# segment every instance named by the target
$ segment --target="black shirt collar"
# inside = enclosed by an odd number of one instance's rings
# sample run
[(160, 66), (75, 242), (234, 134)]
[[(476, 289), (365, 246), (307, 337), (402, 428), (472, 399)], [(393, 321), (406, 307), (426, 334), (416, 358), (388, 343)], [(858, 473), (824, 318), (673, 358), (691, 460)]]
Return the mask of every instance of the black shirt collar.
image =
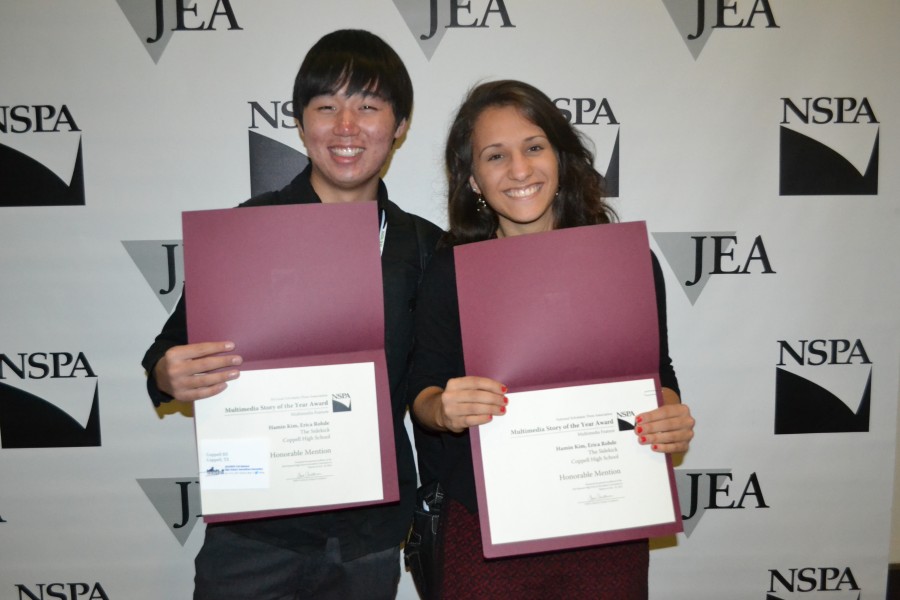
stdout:
[[(294, 180), (290, 185), (293, 189), (293, 195), (298, 199), (300, 203), (322, 203), (321, 199), (312, 186), (311, 179), (312, 164), (310, 162), (306, 167)], [(377, 199), (379, 219), (386, 207), (388, 202), (388, 195), (386, 186), (380, 178), (378, 182)]]

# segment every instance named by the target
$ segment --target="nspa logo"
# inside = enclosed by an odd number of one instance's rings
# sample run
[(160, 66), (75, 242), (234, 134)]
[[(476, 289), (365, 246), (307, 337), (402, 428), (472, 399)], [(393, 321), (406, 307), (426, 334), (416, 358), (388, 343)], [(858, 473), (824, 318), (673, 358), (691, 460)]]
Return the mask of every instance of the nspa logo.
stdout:
[(68, 105), (34, 104), (0, 105), (0, 171), (4, 173), (0, 186), (0, 207), (29, 206), (84, 206), (85, 202), (81, 131)]
[(780, 125), (780, 196), (821, 195), (876, 195), (878, 191), (879, 147), (879, 123), (870, 100), (865, 97), (824, 97), (782, 98), (782, 117)]
[(135, 240), (133, 241), (121, 241), (124, 247), (157, 298), (167, 313), (171, 313), (181, 295), (184, 278), (183, 253), (183, 246), (181, 240)]
[(633, 431), (636, 425), (635, 420), (635, 413), (632, 411), (623, 411), (621, 412), (617, 412), (616, 419), (617, 417), (617, 423), (618, 431)]
[(769, 0), (662, 0), (671, 18), (688, 49), (696, 61), (702, 51), (713, 31), (726, 30), (742, 30), (758, 28), (779, 28)]
[(194, 32), (224, 29), (231, 30), (242, 30), (230, 0), (117, 0), (118, 4), (154, 63), (158, 63), (174, 32)]
[(739, 237), (735, 231), (730, 232), (660, 232), (651, 234), (690, 302), (694, 305), (711, 277), (724, 275), (775, 274), (761, 234), (749, 240), (744, 236)]
[(137, 482), (170, 531), (183, 547), (201, 516), (199, 482), (195, 476), (178, 478), (154, 478), (138, 479)]
[(430, 61), (447, 29), (476, 28), (482, 29), (495, 27), (515, 28), (505, 0), (393, 0), (395, 6), (403, 17), (410, 31), (415, 38), (426, 58)]
[(828, 566), (809, 566), (772, 569), (768, 570), (768, 579), (769, 583), (765, 598), (769, 600), (786, 600), (790, 598), (801, 598), (807, 600), (821, 599), (838, 600), (858, 600), (862, 598), (861, 590), (850, 566), (840, 567), (830, 565)]
[(279, 190), (290, 182), (308, 163), (308, 157), (287, 144), (299, 139), (294, 117), (293, 104), (291, 100), (273, 100), (269, 101), (249, 101), (250, 113), (250, 123), (248, 131), (251, 189), (251, 197), (268, 191)]
[(675, 469), (675, 478), (679, 501), (681, 507), (684, 533), (689, 538), (708, 510), (731, 510), (764, 509), (770, 508), (764, 497), (762, 487), (756, 472), (736, 481), (731, 469)]
[(345, 392), (331, 393), (332, 408), (332, 412), (348, 412), (352, 410), (352, 398), (350, 393)]
[(0, 447), (5, 449), (100, 446), (100, 431), (98, 389), (98, 378), (84, 353), (56, 352), (0, 353)]
[(69, 582), (56, 582), (52, 583), (20, 584), (14, 584), (18, 593), (17, 600), (109, 600), (109, 596), (99, 582), (90, 583), (80, 582), (75, 583)]
[[(595, 145), (598, 170), (604, 175), (606, 186), (606, 194), (610, 197), (619, 197), (619, 167), (620, 163), (619, 146), (620, 125), (607, 98), (581, 97), (561, 97), (553, 100), (554, 103), (568, 121), (574, 125), (586, 128)], [(600, 168), (605, 162), (606, 168)]]
[(868, 432), (871, 398), (872, 363), (860, 339), (802, 339), (798, 340), (778, 340), (778, 360), (776, 368), (775, 434), (831, 433), (842, 432)]

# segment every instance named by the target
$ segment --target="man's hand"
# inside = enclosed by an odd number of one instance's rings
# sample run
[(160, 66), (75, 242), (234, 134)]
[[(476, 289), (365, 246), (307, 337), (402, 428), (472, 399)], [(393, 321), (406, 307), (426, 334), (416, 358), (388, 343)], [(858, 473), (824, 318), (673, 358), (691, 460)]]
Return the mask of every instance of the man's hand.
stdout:
[(414, 401), (413, 410), (420, 423), (430, 430), (459, 433), (470, 427), (480, 425), (491, 421), (493, 417), (505, 414), (508, 401), (505, 395), (507, 391), (506, 386), (494, 380), (482, 377), (468, 376), (449, 380), (446, 389), (434, 386), (424, 389)]
[(227, 381), (235, 379), (240, 375), (238, 369), (228, 367), (236, 367), (242, 364), (242, 356), (227, 353), (234, 349), (234, 343), (229, 341), (219, 342), (198, 343), (172, 347), (166, 353), (157, 363), (154, 369), (154, 375), (157, 387), (177, 400), (185, 402), (191, 402), (218, 394), (227, 387)]

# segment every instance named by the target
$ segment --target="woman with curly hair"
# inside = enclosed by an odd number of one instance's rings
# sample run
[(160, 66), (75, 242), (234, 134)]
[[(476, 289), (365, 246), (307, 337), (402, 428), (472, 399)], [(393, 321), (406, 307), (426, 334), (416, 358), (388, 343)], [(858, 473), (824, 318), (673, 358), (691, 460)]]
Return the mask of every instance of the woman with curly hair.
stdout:
[[(603, 198), (604, 178), (593, 168), (593, 155), (582, 138), (546, 95), (527, 83), (505, 80), (484, 83), (472, 89), (459, 109), (449, 132), (446, 154), (449, 230), (422, 280), (416, 311), (416, 341), (410, 385), (411, 411), (416, 424), (420, 477), (423, 483), (439, 482), (445, 495), (439, 534), (441, 573), (437, 598), (592, 598), (634, 600), (647, 597), (649, 553), (647, 539), (572, 550), (489, 560), (483, 557), (468, 429), (507, 413), (506, 387), (502, 382), (465, 372), (460, 331), (453, 249), (456, 245), (571, 227), (612, 223), (616, 215)], [(654, 256), (653, 263), (660, 337), (659, 368), (663, 392), (663, 406), (637, 416), (642, 426), (634, 441), (656, 452), (675, 453), (686, 451), (693, 436), (694, 421), (687, 406), (680, 402), (678, 383), (668, 352), (664, 285), (661, 270)]]

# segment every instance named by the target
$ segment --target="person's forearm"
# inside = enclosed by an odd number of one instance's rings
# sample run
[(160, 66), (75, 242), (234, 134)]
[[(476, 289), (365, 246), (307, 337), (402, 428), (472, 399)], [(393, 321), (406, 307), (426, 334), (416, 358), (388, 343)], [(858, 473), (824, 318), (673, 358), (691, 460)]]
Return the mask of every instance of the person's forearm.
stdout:
[(673, 390), (669, 388), (663, 387), (662, 391), (663, 405), (681, 404), (681, 400), (678, 394)]
[(418, 394), (413, 403), (413, 412), (415, 417), (419, 424), (431, 431), (440, 432), (446, 431), (442, 417), (441, 396), (444, 390), (436, 386), (432, 386), (423, 390)]

